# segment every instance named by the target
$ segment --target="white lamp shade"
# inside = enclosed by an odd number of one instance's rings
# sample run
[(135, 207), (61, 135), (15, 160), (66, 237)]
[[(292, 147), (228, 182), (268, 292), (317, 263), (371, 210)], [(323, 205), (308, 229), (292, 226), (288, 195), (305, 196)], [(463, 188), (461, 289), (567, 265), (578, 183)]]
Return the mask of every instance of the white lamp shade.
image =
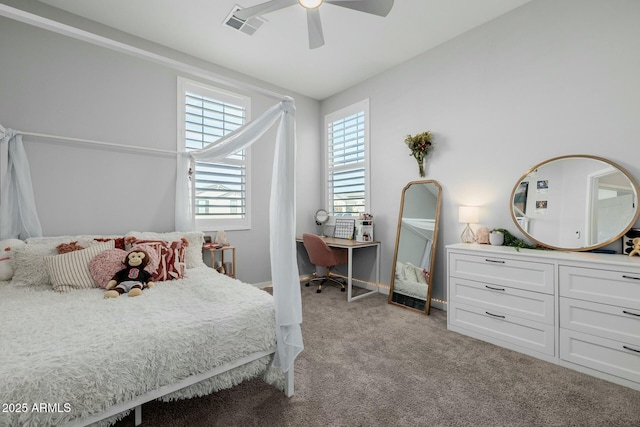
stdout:
[(459, 222), (461, 223), (474, 224), (479, 222), (479, 207), (463, 206), (459, 206)]

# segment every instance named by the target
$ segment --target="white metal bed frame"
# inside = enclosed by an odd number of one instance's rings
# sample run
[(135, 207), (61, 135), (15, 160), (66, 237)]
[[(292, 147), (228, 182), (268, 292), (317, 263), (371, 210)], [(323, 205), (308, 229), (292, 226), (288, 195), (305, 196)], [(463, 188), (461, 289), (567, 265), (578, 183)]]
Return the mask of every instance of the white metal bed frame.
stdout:
[[(142, 424), (142, 404), (143, 404), (210, 378), (264, 357), (275, 353), (275, 348), (269, 350), (265, 350), (248, 355), (234, 361), (223, 364), (203, 373), (193, 375), (182, 380), (174, 384), (164, 386), (140, 396), (132, 400), (114, 405), (105, 411), (67, 424), (67, 427), (86, 426), (121, 413), (134, 408), (135, 414), (135, 425), (138, 426)], [(285, 374), (285, 381), (284, 392), (287, 397), (292, 397), (294, 393), (294, 371), (292, 366)]]
[[(168, 67), (213, 81), (255, 92), (268, 97), (282, 100), (289, 99), (283, 95), (262, 88), (233, 79), (225, 78), (209, 71), (160, 55), (76, 28), (32, 13), (9, 6), (0, 4), (0, 15), (47, 30), (91, 43), (117, 51), (162, 64)], [(135, 409), (135, 426), (141, 425), (142, 421), (141, 405), (150, 401), (261, 358), (275, 353), (275, 348), (249, 355), (232, 362), (224, 364), (206, 372), (188, 377), (177, 383), (159, 388), (129, 401), (114, 405), (105, 411), (68, 424), (70, 426), (84, 426), (110, 417), (131, 409)], [(19, 132), (25, 135), (40, 138), (63, 140), (79, 143), (86, 143), (130, 150), (149, 152), (159, 155), (176, 155), (176, 152), (145, 147), (129, 146), (99, 141), (65, 137), (29, 132)], [(285, 395), (290, 398), (294, 393), (294, 370), (293, 365), (285, 374)], [(0, 133), (4, 133), (4, 128), (0, 125)]]

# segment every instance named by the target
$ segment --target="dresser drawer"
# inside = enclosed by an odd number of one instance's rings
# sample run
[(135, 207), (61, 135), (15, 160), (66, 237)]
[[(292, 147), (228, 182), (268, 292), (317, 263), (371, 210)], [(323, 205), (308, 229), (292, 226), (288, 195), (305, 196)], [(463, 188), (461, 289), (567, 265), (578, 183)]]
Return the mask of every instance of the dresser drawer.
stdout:
[(553, 356), (555, 352), (554, 345), (554, 326), (517, 317), (503, 312), (486, 310), (482, 308), (449, 300), (448, 308), (449, 312), (448, 319), (451, 325), (480, 333), (484, 335), (544, 354)]
[(640, 273), (576, 267), (560, 265), (559, 270), (559, 296), (627, 307), (640, 310)]
[(455, 277), (498, 285), (550, 294), (554, 294), (554, 264), (526, 261), (522, 261), (488, 255), (484, 256), (479, 256), (456, 253), (451, 253), (449, 260), (450, 275)]
[(640, 310), (631, 309), (567, 298), (560, 298), (560, 327), (595, 335), (631, 344), (640, 347)]
[(594, 336), (560, 328), (560, 359), (633, 381), (640, 382), (640, 347), (627, 345), (617, 341)]
[(495, 311), (522, 318), (553, 325), (554, 321), (554, 299), (553, 295), (529, 291), (503, 286), (494, 285), (462, 279), (455, 277), (450, 277), (450, 291), (449, 300), (479, 307), (491, 312)]

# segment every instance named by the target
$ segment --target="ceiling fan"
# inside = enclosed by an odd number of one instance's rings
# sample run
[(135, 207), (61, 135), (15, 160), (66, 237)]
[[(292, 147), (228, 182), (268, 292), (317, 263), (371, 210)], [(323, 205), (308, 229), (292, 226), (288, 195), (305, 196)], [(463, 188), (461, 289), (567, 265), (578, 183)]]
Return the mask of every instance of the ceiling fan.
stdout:
[(239, 19), (245, 21), (255, 16), (259, 16), (298, 4), (306, 9), (307, 15), (307, 22), (309, 38), (309, 48), (314, 49), (324, 45), (324, 38), (319, 11), (319, 7), (324, 3), (332, 4), (338, 6), (358, 11), (385, 17), (387, 16), (394, 4), (394, 0), (273, 0), (233, 12), (234, 16)]

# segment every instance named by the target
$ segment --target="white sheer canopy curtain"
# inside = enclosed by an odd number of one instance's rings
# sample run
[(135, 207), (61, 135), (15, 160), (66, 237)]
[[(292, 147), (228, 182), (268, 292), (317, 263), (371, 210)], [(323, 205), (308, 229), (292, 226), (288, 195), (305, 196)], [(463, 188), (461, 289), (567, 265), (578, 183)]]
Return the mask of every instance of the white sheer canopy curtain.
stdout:
[(3, 129), (3, 134), (0, 143), (0, 149), (6, 152), (6, 156), (0, 156), (2, 163), (0, 167), (0, 240), (11, 238), (25, 239), (31, 237), (42, 237), (42, 230), (36, 208), (28, 160), (22, 141), (22, 135), (11, 129)]
[(269, 109), (259, 117), (241, 128), (218, 140), (216, 144), (194, 151), (182, 153), (178, 156), (176, 195), (176, 230), (186, 231), (195, 229), (193, 185), (189, 181), (190, 171), (194, 171), (195, 161), (214, 162), (250, 146), (255, 142), (280, 119), (276, 139), (272, 179), (270, 205), (270, 242), (271, 268), (276, 320), (277, 347), (273, 365), (286, 372), (293, 367), (294, 360), (303, 349), (301, 326), (302, 319), (300, 286), (297, 264), (295, 236), (296, 225), (295, 216), (295, 163), (296, 151), (295, 128), (295, 106), (292, 98), (288, 98)]

